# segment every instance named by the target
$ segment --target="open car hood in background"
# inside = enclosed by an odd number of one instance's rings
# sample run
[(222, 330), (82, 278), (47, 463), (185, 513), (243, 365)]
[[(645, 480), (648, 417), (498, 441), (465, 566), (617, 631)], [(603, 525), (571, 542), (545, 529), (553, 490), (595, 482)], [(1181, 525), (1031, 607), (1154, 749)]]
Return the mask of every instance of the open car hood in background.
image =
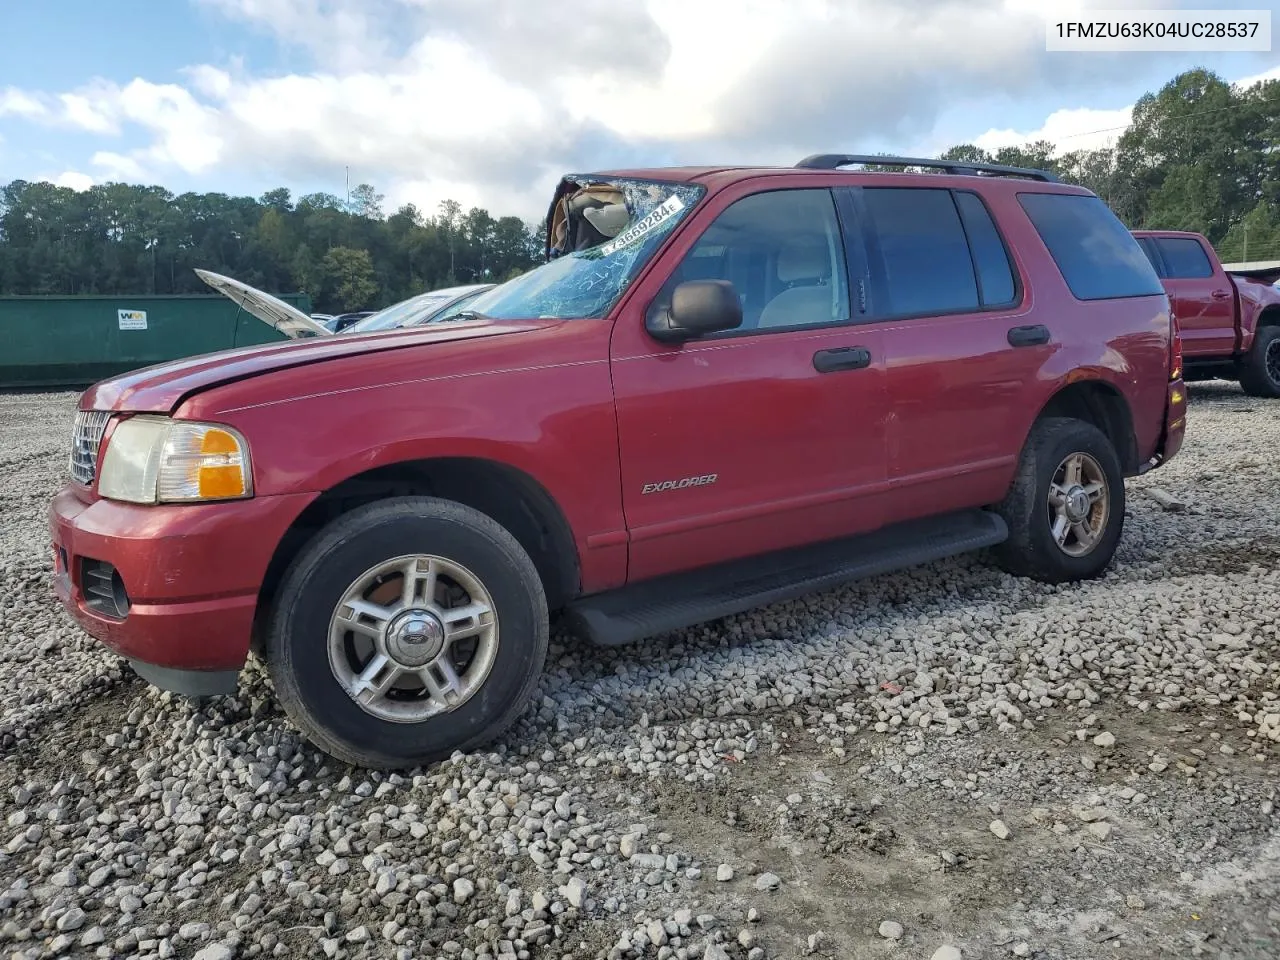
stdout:
[(1263, 268), (1243, 269), (1230, 269), (1224, 268), (1225, 272), (1233, 276), (1245, 278), (1268, 284), (1273, 283), (1280, 278), (1280, 267), (1272, 266)]
[(309, 334), (320, 337), (333, 336), (329, 329), (297, 309), (275, 297), (240, 281), (202, 269), (195, 269), (196, 274), (208, 285), (238, 304), (246, 311), (291, 338), (295, 339)]

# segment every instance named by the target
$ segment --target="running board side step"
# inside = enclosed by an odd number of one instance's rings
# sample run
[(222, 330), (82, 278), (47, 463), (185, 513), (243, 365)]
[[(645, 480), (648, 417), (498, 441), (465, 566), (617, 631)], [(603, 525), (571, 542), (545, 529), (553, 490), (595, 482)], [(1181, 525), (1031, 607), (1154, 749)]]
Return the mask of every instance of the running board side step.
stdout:
[(1002, 517), (984, 510), (968, 510), (890, 526), (867, 534), (667, 576), (578, 599), (566, 608), (568, 625), (597, 644), (618, 645), (694, 625), (847, 583), (999, 544), (1008, 538), (1008, 529)]

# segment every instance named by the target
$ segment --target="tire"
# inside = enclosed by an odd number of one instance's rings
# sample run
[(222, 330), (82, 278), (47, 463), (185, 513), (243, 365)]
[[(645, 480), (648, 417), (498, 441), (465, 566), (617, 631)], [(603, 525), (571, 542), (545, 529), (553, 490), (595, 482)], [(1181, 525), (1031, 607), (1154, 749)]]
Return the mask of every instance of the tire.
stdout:
[[(1022, 451), (1017, 473), (1006, 497), (996, 508), (1009, 527), (1009, 538), (994, 550), (996, 560), (1007, 572), (1049, 583), (1073, 582), (1099, 576), (1110, 564), (1122, 531), (1125, 508), (1125, 489), (1120, 461), (1109, 439), (1096, 427), (1074, 418), (1043, 418), (1035, 423)], [(1064, 546), (1053, 535), (1057, 509), (1050, 504), (1050, 485), (1069, 458), (1077, 458), (1087, 479), (1104, 483), (1085, 517), (1085, 531), (1096, 525), (1096, 539), (1082, 553), (1072, 554), (1087, 546), (1076, 533), (1076, 526), (1069, 526)], [(1078, 514), (1083, 504), (1077, 499), (1063, 503), (1063, 509)], [(1077, 484), (1088, 500), (1087, 485)], [(1100, 503), (1106, 514), (1095, 513)]]
[[(399, 769), (430, 763), (484, 745), (498, 737), (526, 707), (537, 686), (546, 657), (549, 633), (546, 597), (534, 564), (512, 535), (487, 515), (455, 502), (427, 497), (403, 497), (365, 505), (335, 519), (305, 545), (286, 573), (271, 614), (265, 640), (266, 661), (280, 703), (312, 744), (341, 761), (368, 768)], [(415, 599), (406, 603), (406, 575), (384, 572), (395, 560), (395, 570), (414, 569)], [(454, 628), (461, 639), (448, 640), (448, 625), (455, 620)], [(490, 614), (467, 615), (488, 605)], [(363, 690), (364, 704), (357, 702), (355, 689)], [(369, 682), (359, 678), (375, 670)]]
[(1280, 398), (1280, 326), (1274, 325), (1261, 328), (1256, 333), (1250, 352), (1239, 361), (1238, 370), (1239, 381), (1245, 393), (1251, 396), (1262, 398)]

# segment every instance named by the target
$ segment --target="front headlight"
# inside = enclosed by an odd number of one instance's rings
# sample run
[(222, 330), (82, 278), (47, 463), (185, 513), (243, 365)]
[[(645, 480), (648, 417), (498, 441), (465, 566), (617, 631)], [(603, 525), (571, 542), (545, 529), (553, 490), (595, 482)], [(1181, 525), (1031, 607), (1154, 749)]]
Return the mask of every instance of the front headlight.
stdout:
[(105, 498), (141, 503), (195, 502), (241, 498), (252, 496), (252, 474), (248, 447), (243, 437), (230, 427), (139, 415), (119, 422), (110, 438), (103, 460), (97, 491)]

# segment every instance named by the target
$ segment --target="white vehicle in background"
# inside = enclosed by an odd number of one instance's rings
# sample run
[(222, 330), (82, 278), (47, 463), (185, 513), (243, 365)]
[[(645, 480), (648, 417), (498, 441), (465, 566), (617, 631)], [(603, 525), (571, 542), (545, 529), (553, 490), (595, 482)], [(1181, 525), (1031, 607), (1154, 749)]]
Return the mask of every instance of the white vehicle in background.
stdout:
[(449, 287), (427, 292), (389, 306), (343, 329), (342, 334), (354, 334), (388, 330), (446, 320), (462, 310), (482, 293), (492, 288), (494, 284), (479, 284)]
[[(242, 282), (210, 271), (196, 269), (196, 273), (204, 282), (236, 303), (249, 313), (291, 338), (335, 336), (332, 325), (336, 318), (325, 315), (308, 315), (276, 297)], [(338, 336), (388, 330), (444, 320), (463, 310), (470, 301), (495, 285), (491, 284), (474, 284), (438, 289), (421, 294), (378, 311), (344, 328)]]

